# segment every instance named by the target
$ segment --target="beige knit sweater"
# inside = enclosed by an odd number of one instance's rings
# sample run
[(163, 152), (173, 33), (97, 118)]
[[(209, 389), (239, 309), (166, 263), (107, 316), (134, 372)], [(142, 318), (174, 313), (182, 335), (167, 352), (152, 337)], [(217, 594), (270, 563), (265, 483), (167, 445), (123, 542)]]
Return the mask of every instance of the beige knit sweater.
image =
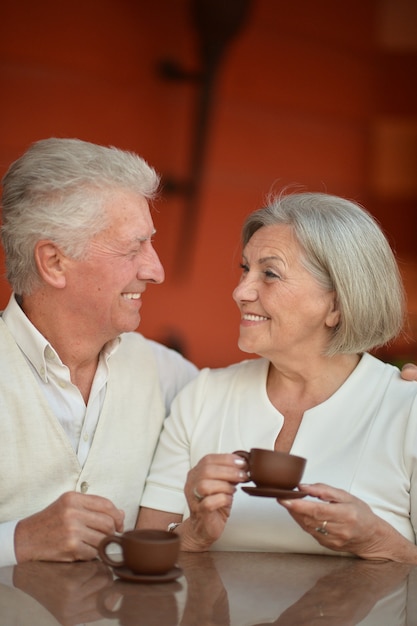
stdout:
[(66, 491), (76, 490), (107, 497), (118, 507), (125, 511), (125, 530), (134, 527), (145, 480), (165, 415), (165, 411), (154, 357), (146, 339), (137, 333), (128, 333), (123, 336), (118, 350), (109, 359), (109, 377), (104, 404), (86, 463), (82, 469), (68, 439), (57, 419), (52, 413), (31, 370), (4, 323), (0, 317), (0, 522), (21, 518), (43, 509)]

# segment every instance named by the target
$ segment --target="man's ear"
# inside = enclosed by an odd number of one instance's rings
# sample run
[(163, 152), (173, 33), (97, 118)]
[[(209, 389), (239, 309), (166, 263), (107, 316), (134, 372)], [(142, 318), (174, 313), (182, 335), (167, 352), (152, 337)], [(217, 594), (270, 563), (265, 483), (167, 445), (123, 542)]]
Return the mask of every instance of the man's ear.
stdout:
[(65, 257), (57, 245), (49, 240), (42, 240), (37, 242), (34, 253), (35, 257), (35, 261), (40, 275), (43, 281), (52, 286), (58, 288), (62, 288), (66, 286), (65, 267)]

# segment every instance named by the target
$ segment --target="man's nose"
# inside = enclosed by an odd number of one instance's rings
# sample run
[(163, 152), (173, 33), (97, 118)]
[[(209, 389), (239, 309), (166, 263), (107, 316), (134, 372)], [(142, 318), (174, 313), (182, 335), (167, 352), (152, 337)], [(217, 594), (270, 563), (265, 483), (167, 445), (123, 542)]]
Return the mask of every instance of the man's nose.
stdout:
[(138, 278), (141, 280), (145, 280), (157, 284), (159, 284), (163, 282), (165, 278), (165, 272), (161, 262), (157, 253), (153, 247), (146, 252), (145, 258), (142, 262), (140, 267), (138, 271)]

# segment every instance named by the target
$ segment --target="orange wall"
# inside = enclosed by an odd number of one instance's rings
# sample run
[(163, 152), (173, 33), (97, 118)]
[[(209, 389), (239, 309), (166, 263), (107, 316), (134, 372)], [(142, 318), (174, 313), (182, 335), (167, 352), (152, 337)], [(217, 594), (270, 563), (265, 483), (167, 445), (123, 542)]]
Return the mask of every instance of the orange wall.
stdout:
[[(417, 317), (417, 298), (413, 295), (417, 268), (415, 241), (417, 189), (409, 164), (415, 157), (417, 112), (415, 90), (416, 50), (409, 44), (399, 51), (396, 41), (401, 38), (401, 17), (386, 19), (396, 0), (351, 0), (347, 4), (330, 0), (255, 0), (247, 23), (224, 57), (215, 90), (197, 223), (191, 236), (183, 243), (184, 198), (165, 195), (158, 204), (156, 245), (166, 269), (166, 284), (147, 290), (140, 331), (161, 341), (179, 340), (187, 355), (199, 365), (219, 366), (243, 358), (236, 346), (239, 319), (230, 295), (238, 275), (240, 225), (244, 216), (262, 203), (267, 192), (296, 182), (309, 188), (349, 196), (365, 204), (379, 218), (404, 263), (410, 297), (411, 337)], [(32, 141), (49, 136), (73, 137), (134, 150), (151, 162), (163, 175), (187, 178), (197, 91), (195, 85), (163, 81), (156, 70), (159, 60), (169, 57), (189, 69), (199, 69), (197, 42), (186, 0), (74, 0), (69, 4), (48, 0), (3, 0), (0, 40), (2, 98), (0, 104), (0, 174)], [(417, 360), (414, 340), (394, 345), (395, 355)], [(4, 280), (0, 285), (0, 307), (6, 303), (10, 291)], [(388, 30), (400, 20), (397, 34)], [(391, 94), (394, 77), (396, 98)]]

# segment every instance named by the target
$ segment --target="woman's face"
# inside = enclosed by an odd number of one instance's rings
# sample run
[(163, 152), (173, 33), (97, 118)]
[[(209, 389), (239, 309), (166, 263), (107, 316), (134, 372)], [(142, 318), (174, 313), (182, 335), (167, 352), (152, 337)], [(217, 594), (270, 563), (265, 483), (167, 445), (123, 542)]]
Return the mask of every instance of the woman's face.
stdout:
[(275, 225), (262, 228), (255, 232), (244, 249), (243, 253), (241, 281), (232, 293), (241, 313), (239, 348), (245, 352), (254, 353), (269, 359), (273, 362), (284, 362), (290, 358), (295, 365), (296, 360), (304, 360), (322, 354), (329, 341), (331, 330), (339, 321), (335, 292), (325, 290), (307, 270), (301, 262), (303, 252), (289, 225)]

